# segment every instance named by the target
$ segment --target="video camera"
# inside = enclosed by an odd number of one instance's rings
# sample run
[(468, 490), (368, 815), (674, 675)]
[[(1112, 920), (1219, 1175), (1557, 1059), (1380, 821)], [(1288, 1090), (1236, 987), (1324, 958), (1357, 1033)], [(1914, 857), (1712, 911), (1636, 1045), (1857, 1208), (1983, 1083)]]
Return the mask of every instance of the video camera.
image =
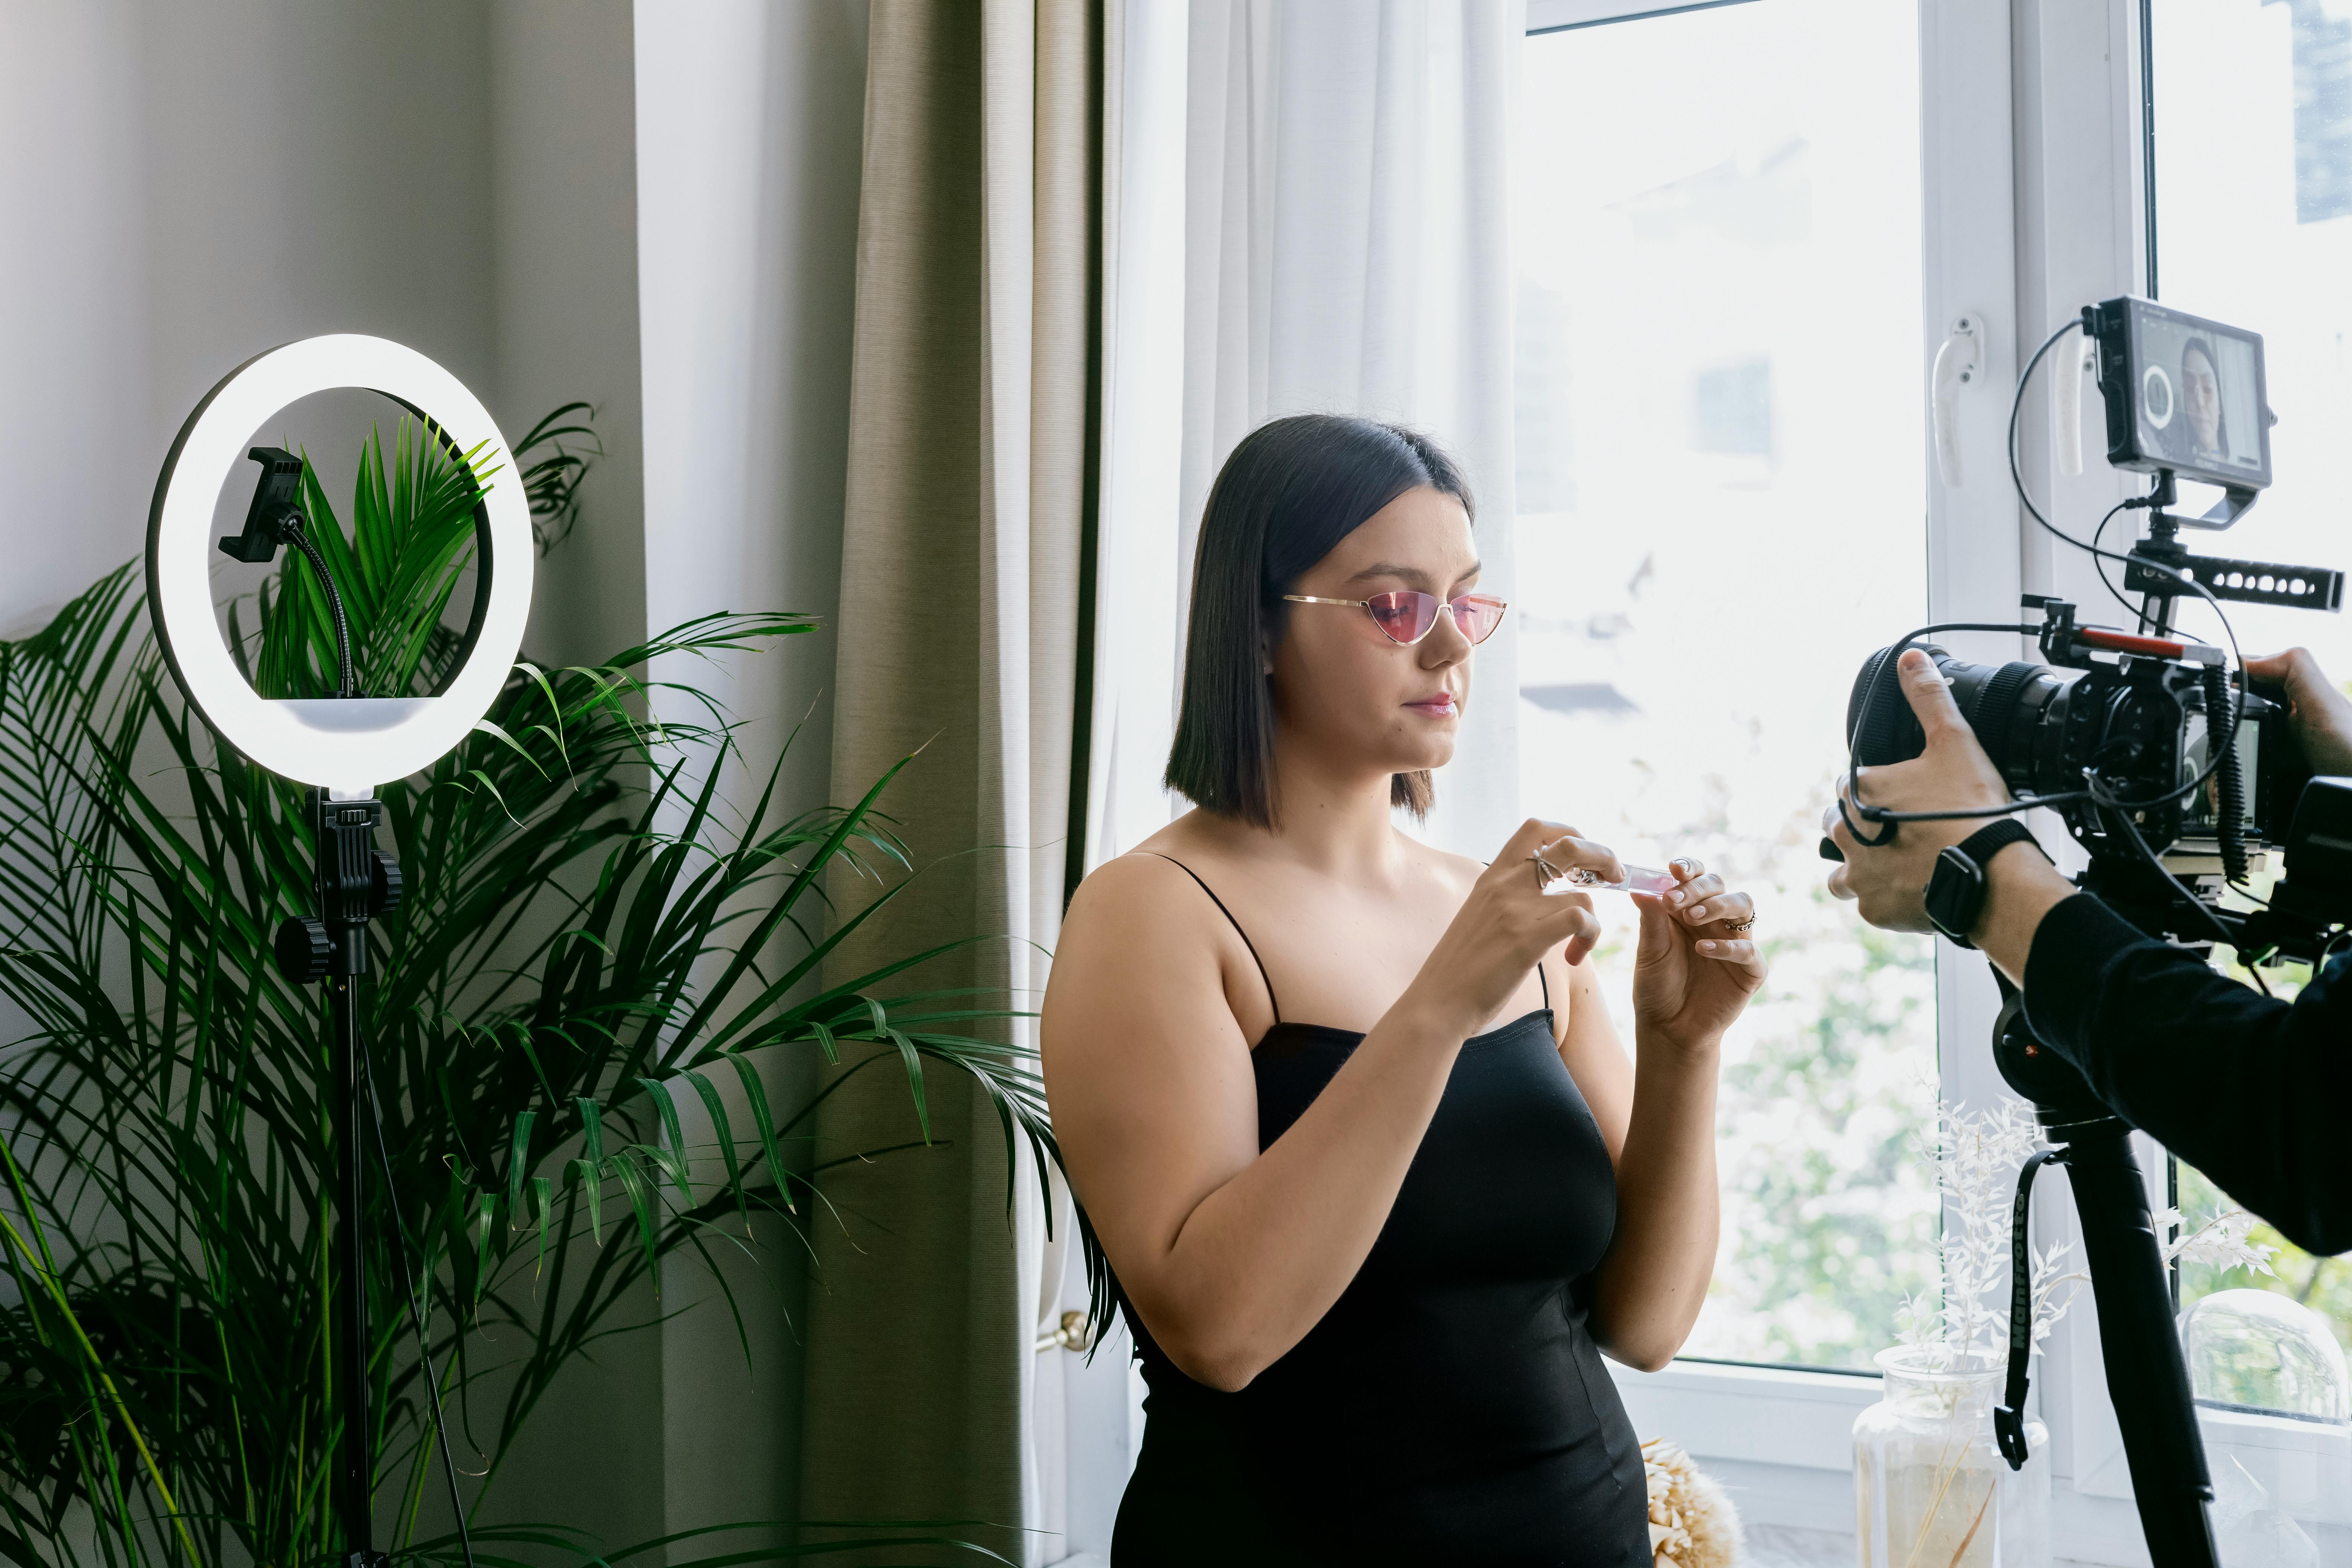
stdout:
[[(2011, 477), (2027, 511), (2048, 532), (2125, 570), (2122, 589), (2099, 574), (2135, 623), (2130, 629), (2084, 625), (2073, 602), (2028, 594), (2039, 626), (1960, 623), (1923, 627), (1866, 659), (1848, 701), (1849, 767), (1839, 808), (1857, 842), (1881, 845), (1906, 821), (1996, 816), (2038, 805), (2054, 809), (2090, 856), (2079, 883), (2147, 933), (2189, 947), (2225, 942), (2254, 971), (2288, 958), (2321, 963), (2352, 918), (2352, 778), (2315, 777), (2280, 703), (2248, 687), (2242, 660), (2174, 631), (2175, 606), (2190, 595), (2212, 604), (2235, 656), (2224, 600), (2339, 611), (2344, 580), (2337, 570), (2192, 555), (2179, 542), (2181, 528), (2224, 529), (2241, 518), (2271, 481), (2268, 405), (2260, 335), (2126, 297), (2088, 307), (2043, 342), (2021, 374), (2008, 427)], [(2006, 1082), (2033, 1101), (2051, 1147), (2025, 1163), (2012, 1215), (2011, 1328), (2006, 1387), (1993, 1423), (2000, 1452), (2017, 1468), (2030, 1458), (2022, 1423), (2032, 1349), (2027, 1204), (2035, 1172), (2052, 1161), (2067, 1165), (2099, 1322), (2101, 1347), (2146, 1540), (2157, 1568), (2213, 1568), (2219, 1560), (2208, 1511), (2213, 1494), (2144, 1175), (2130, 1150), (2129, 1126), (2067, 1060), (2035, 1037), (2019, 989), (1995, 970), (2004, 1002), (1993, 1029), (1994, 1058)], [(2111, 465), (2155, 477), (2150, 491), (2108, 511), (2149, 511), (2149, 533), (2121, 556), (2061, 531), (2035, 507), (2017, 465), (2018, 417), (2032, 371), (2062, 338), (2078, 327), (2095, 346)], [(1916, 645), (1936, 660), (1959, 709), (2016, 799), (1984, 811), (1903, 813), (1873, 807), (1857, 770), (1917, 757), (1926, 739), (1897, 683), (1896, 658)], [(1923, 638), (1951, 630), (2033, 635), (2045, 663), (1966, 664)], [(2223, 501), (2200, 518), (2173, 514), (2179, 477), (2221, 486)], [(2257, 853), (2284, 850), (2287, 873), (2263, 900), (2247, 886)], [(2223, 907), (2233, 887), (2254, 909)]]
[[(1926, 738), (1896, 684), (1895, 659), (1906, 647), (1923, 647), (1946, 676), (1957, 705), (2021, 804), (2054, 809), (2091, 858), (2081, 883), (2149, 933), (2191, 944), (2225, 942), (2249, 963), (2317, 960), (2352, 910), (2352, 780), (2314, 777), (2284, 708), (2230, 670), (2223, 650), (2173, 631), (2175, 605), (2184, 596), (2340, 611), (2344, 575), (2336, 569), (2193, 555), (2179, 541), (2180, 528), (2225, 529), (2243, 515), (2272, 479), (2263, 353), (2261, 335), (2127, 297), (2089, 306), (2037, 353), (2078, 326), (2095, 345), (2110, 464), (2156, 476), (2151, 492), (2116, 510), (2150, 511), (2149, 535), (2121, 556), (2042, 525), (2126, 573), (2117, 600), (2137, 620), (2132, 630), (2084, 625), (2073, 602), (2029, 594), (2022, 604), (2042, 613), (2040, 626), (1927, 627), (1864, 660), (1846, 711), (1852, 764), (1879, 766), (1918, 756)], [(1959, 628), (2033, 634), (2044, 663), (1969, 664), (1921, 637)], [(2261, 910), (2223, 909), (2223, 893), (2248, 881), (2262, 853), (2283, 850), (2288, 872)], [(2223, 501), (2201, 518), (2174, 514), (2177, 477), (2223, 487)], [(1901, 819), (1863, 805), (1853, 815), (1890, 829)]]

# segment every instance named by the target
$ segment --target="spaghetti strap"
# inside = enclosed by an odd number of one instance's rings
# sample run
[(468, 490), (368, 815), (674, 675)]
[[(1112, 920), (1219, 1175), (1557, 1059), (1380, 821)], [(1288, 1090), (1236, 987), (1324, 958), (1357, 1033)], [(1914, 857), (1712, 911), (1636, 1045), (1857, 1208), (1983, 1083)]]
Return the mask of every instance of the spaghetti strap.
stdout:
[(1538, 962), (1537, 968), (1545, 1009), (1549, 1010), (1551, 1006), (1549, 993), (1548, 980), (1545, 975), (1542, 963)]
[(1205, 881), (1182, 862), (1155, 851), (1142, 851), (1175, 864), (1199, 885), (1227, 920), (1242, 941), (1258, 968), (1277, 1025), (1282, 1021), (1278, 1002), (1261, 958), (1243, 926)]

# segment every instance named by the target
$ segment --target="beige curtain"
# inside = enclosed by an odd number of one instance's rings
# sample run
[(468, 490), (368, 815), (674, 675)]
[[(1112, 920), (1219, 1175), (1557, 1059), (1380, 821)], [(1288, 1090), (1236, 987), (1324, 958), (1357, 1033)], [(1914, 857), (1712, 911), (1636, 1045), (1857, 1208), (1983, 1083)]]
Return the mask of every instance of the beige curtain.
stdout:
[[(1100, 86), (1100, 0), (879, 0), (871, 10), (833, 761), (834, 798), (852, 801), (898, 759), (922, 749), (886, 798), (922, 871), (879, 931), (840, 956), (841, 973), (855, 973), (884, 955), (976, 935), (998, 938), (927, 966), (913, 984), (986, 987), (1034, 1007), (1064, 899), (1080, 668), (1082, 559), (1088, 532)], [(1025, 1412), (1035, 1330), (1038, 1196), (1023, 1162), (1022, 1225), (1007, 1208), (1003, 1132), (983, 1095), (937, 1067), (926, 1078), (934, 1147), (842, 1166), (821, 1178), (833, 1208), (814, 1226), (819, 1263), (805, 1324), (801, 1491), (803, 1519), (961, 1519), (1024, 1525)], [(885, 1062), (827, 1100), (815, 1128), (817, 1161), (919, 1139), (903, 1071)], [(969, 1534), (1017, 1559), (1038, 1549), (1002, 1531)], [(844, 882), (833, 888), (840, 908), (857, 908), (874, 889)]]

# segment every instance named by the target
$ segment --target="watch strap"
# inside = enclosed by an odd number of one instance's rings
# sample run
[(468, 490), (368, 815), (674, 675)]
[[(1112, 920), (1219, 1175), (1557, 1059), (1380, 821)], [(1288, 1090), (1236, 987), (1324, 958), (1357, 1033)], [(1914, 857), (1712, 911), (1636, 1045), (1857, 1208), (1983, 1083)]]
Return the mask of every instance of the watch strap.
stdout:
[(1947, 938), (1961, 947), (1975, 947), (1968, 934), (1980, 913), (1987, 889), (1985, 868), (1990, 858), (2011, 843), (2022, 841), (2040, 846), (2030, 829), (2011, 816), (2001, 818), (1978, 830), (1958, 845), (1940, 851), (1924, 900), (1931, 921)]
[(1999, 819), (1976, 831), (1957, 847), (1981, 871), (1999, 850), (2010, 844), (2021, 841), (2033, 844), (2039, 852), (2041, 847), (2031, 829), (2012, 816)]

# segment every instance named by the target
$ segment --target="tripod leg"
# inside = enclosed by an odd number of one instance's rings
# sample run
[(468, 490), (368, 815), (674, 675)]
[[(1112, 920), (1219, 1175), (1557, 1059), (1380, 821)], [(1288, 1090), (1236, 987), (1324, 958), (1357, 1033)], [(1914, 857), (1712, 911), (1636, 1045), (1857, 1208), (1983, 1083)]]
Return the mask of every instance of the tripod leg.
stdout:
[(374, 1433), (371, 1399), (362, 1147), (366, 1115), (359, 1073), (358, 980), (367, 970), (368, 921), (397, 901), (399, 882), (373, 847), (373, 829), (382, 818), (382, 804), (372, 799), (335, 801), (314, 788), (308, 800), (315, 840), (318, 920), (288, 922), (278, 942), (279, 962), (297, 984), (326, 981), (335, 1101), (331, 1128), (337, 1165), (333, 1178), (337, 1227), (331, 1252), (334, 1394), (343, 1416), (333, 1467), (332, 1502), (343, 1534), (345, 1568), (379, 1568), (383, 1559), (373, 1548)]
[(353, 976), (339, 973), (328, 981), (336, 1094), (333, 1131), (336, 1144), (338, 1229), (336, 1237), (335, 1377), (344, 1420), (337, 1458), (337, 1508), (342, 1521), (347, 1563), (371, 1559), (373, 1511), (372, 1436), (368, 1375), (369, 1339), (362, 1223), (362, 1108), (355, 1071), (357, 1026)]
[(2152, 1560), (2158, 1568), (2211, 1568), (2219, 1562), (2207, 1512), (2212, 1493), (2186, 1369), (2172, 1316), (2167, 1276), (2140, 1171), (2119, 1123), (2112, 1133), (2104, 1131), (2073, 1142), (2065, 1157), (2093, 1280), (2108, 1388), (2121, 1426), (2133, 1490)]

